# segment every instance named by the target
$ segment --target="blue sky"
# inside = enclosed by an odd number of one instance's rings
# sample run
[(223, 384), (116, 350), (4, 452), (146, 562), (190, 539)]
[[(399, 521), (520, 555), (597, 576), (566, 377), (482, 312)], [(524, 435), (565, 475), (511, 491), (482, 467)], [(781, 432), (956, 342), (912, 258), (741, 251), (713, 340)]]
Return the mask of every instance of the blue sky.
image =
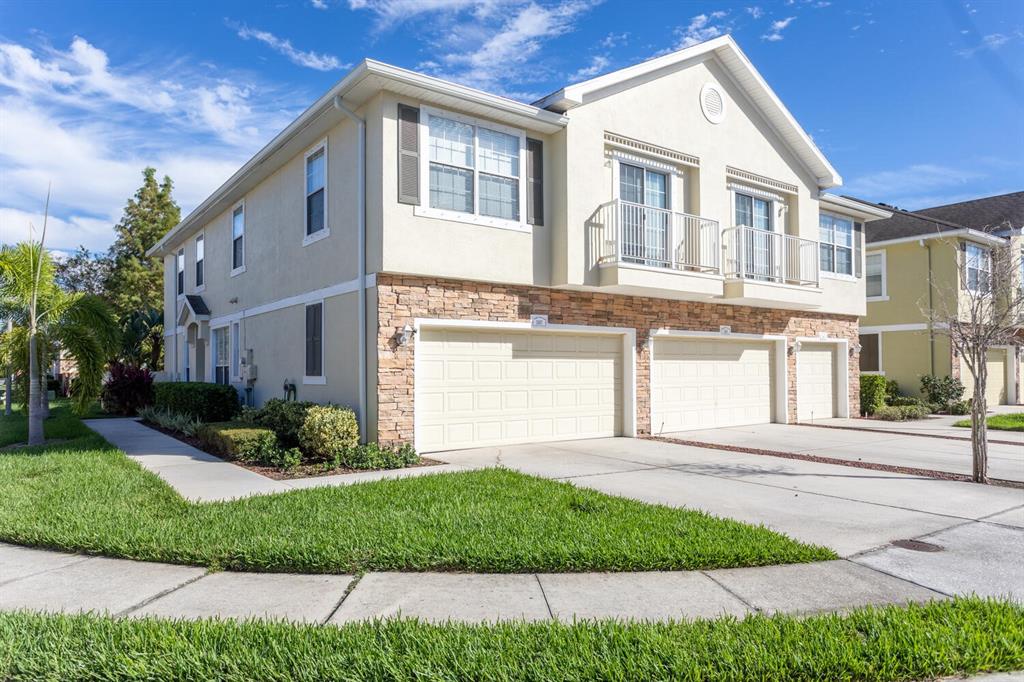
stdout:
[(54, 185), (50, 245), (59, 249), (108, 247), (115, 222), (147, 163), (175, 179), (177, 199), (186, 213), (362, 57), (368, 56), (527, 101), (559, 87), (725, 33), (730, 33), (847, 181), (840, 191), (913, 209), (1024, 188), (1024, 2), (786, 0), (737, 2), (585, 0), (280, 0), (276, 2), (0, 2), (0, 240), (23, 240), (30, 219), (38, 223), (48, 181)]

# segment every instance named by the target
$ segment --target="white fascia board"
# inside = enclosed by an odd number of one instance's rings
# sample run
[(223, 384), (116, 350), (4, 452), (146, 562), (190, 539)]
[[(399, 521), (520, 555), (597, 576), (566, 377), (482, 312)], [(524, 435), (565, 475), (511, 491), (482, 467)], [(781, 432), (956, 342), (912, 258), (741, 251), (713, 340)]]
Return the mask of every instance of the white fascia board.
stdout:
[(940, 232), (917, 235), (874, 242), (865, 242), (865, 250), (875, 249), (893, 245), (929, 240), (956, 238), (962, 238), (988, 245), (997, 246), (1004, 244), (1006, 239), (972, 229), (962, 228)]
[(825, 189), (843, 184), (842, 178), (784, 105), (729, 34), (690, 47), (563, 88), (534, 103), (537, 107), (567, 110), (580, 105), (588, 95), (705, 55), (715, 55), (755, 106), (779, 133), (783, 140), (793, 148), (797, 156), (814, 175), (820, 188)]
[[(147, 251), (147, 255), (164, 255), (165, 249), (203, 223), (212, 209), (222, 202), (235, 200), (233, 194), (241, 184), (287, 144), (321, 116), (332, 110), (334, 97), (344, 97), (369, 76), (378, 78), (385, 87), (388, 82), (399, 84), (453, 97), (469, 103), (486, 106), (523, 119), (523, 127), (538, 129), (543, 132), (552, 133), (568, 124), (568, 119), (560, 114), (478, 90), (369, 59), (364, 59), (289, 125), (277, 135), (177, 225)], [(359, 102), (349, 102), (353, 110), (359, 107), (368, 97)], [(372, 93), (385, 88), (374, 87)], [(276, 168), (266, 171), (268, 176)]]
[(852, 214), (856, 217), (861, 218), (866, 222), (873, 220), (891, 218), (892, 212), (859, 201), (836, 195), (824, 193), (819, 196), (819, 202), (829, 208), (845, 213)]

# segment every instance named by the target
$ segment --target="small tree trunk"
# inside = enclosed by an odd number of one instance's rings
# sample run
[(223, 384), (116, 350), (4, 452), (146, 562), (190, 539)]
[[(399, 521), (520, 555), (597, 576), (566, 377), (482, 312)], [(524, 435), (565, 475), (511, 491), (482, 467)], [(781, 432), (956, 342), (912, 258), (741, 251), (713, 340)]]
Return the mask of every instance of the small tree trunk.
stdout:
[(987, 369), (984, 356), (979, 364), (975, 381), (971, 412), (972, 430), (973, 480), (978, 483), (988, 484), (987, 464), (987, 432), (985, 391), (987, 382)]
[(39, 381), (39, 373), (36, 331), (31, 330), (29, 336), (29, 373), (28, 418), (29, 433), (27, 442), (31, 446), (44, 444), (43, 417), (40, 410)]

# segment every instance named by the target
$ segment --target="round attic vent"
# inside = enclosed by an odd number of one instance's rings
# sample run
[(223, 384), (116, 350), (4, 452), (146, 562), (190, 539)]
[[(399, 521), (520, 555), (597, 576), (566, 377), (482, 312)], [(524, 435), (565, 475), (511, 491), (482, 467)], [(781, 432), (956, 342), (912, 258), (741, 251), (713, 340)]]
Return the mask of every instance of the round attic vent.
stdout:
[(717, 124), (723, 121), (725, 116), (725, 102), (724, 97), (720, 89), (715, 84), (707, 83), (702, 88), (700, 94), (700, 103), (702, 112), (709, 122)]

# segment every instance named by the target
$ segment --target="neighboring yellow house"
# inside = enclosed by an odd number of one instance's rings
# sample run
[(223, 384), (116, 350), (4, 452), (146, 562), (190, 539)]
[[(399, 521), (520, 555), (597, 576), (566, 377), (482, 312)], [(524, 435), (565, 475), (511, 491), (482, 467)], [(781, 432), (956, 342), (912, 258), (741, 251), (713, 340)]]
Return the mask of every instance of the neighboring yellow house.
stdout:
[[(990, 268), (991, 250), (1010, 240), (1023, 250), (1024, 191), (909, 212), (882, 205), (893, 212), (892, 217), (867, 224), (865, 237), (867, 313), (860, 321), (861, 372), (882, 374), (898, 382), (902, 393), (920, 395), (920, 378), (927, 374), (959, 377), (967, 387), (966, 396), (972, 391), (972, 378), (960, 358), (953, 353), (948, 337), (928, 324), (928, 310), (939, 308), (960, 290), (976, 286)], [(1020, 348), (1006, 347), (989, 351), (987, 396), (989, 404), (1020, 404), (1022, 374)]]

